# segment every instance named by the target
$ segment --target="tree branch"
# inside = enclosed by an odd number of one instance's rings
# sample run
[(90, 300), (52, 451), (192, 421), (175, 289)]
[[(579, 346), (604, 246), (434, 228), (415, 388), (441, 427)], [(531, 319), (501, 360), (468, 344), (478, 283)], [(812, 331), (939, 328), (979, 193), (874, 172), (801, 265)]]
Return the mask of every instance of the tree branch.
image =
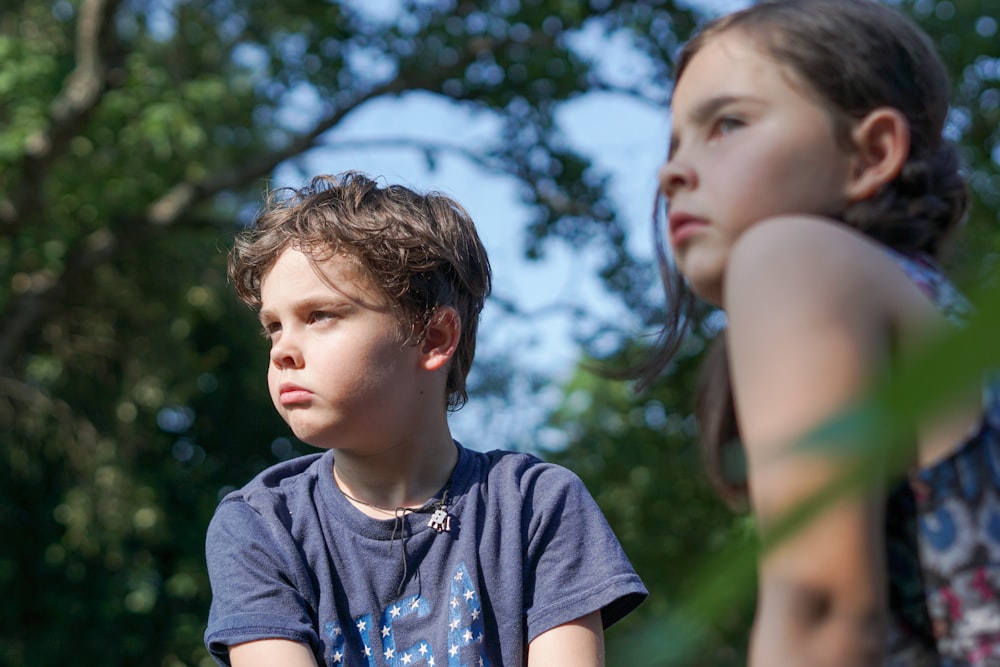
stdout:
[(373, 148), (392, 149), (410, 149), (420, 151), (426, 154), (437, 153), (451, 153), (457, 155), (482, 168), (514, 176), (519, 172), (501, 160), (493, 158), (487, 154), (475, 152), (465, 147), (454, 144), (450, 144), (404, 137), (374, 137), (369, 139), (359, 139), (347, 141), (326, 142), (321, 144), (324, 148), (335, 150), (369, 149)]
[(115, 47), (115, 41), (111, 37), (111, 22), (121, 0), (82, 0), (76, 32), (75, 65), (50, 107), (49, 120), (45, 129), (26, 138), (21, 167), (20, 184), (12, 205), (0, 221), (0, 233), (12, 234), (19, 225), (40, 214), (44, 207), (43, 186), (48, 166), (66, 151), (71, 139), (78, 133), (107, 90), (111, 87), (109, 57)]
[(52, 134), (64, 138), (67, 126), (71, 127), (97, 105), (106, 87), (107, 64), (105, 60), (106, 52), (101, 48), (102, 41), (106, 39), (111, 19), (122, 0), (84, 0), (81, 4), (76, 36), (76, 66), (67, 79), (64, 87), (51, 105)]
[(195, 205), (229, 189), (246, 184), (271, 173), (281, 163), (302, 154), (317, 145), (321, 136), (341, 122), (347, 114), (369, 100), (388, 94), (395, 94), (405, 91), (407, 87), (398, 78), (370, 90), (349, 106), (337, 109), (322, 119), (308, 132), (298, 136), (281, 149), (256, 156), (247, 161), (199, 182), (185, 181), (179, 182), (147, 209), (147, 220), (151, 225), (160, 227), (171, 225)]
[(589, 85), (588, 92), (606, 92), (621, 95), (632, 99), (659, 111), (665, 110), (669, 101), (668, 95), (658, 96), (653, 96), (638, 87), (630, 87), (620, 86), (601, 81), (594, 81)]

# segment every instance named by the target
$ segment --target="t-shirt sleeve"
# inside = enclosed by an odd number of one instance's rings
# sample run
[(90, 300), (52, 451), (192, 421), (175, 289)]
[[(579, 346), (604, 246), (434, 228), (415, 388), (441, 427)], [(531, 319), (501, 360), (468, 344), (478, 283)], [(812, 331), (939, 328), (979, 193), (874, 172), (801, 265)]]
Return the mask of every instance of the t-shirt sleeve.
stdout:
[(297, 548), (289, 535), (282, 530), (281, 521), (275, 516), (265, 516), (238, 497), (229, 497), (220, 504), (209, 526), (206, 539), (206, 557), (212, 592), (212, 602), (204, 640), (213, 658), (221, 665), (230, 665), (228, 653), (230, 646), (254, 640), (281, 638), (306, 643), (315, 652), (319, 642), (306, 598), (310, 585)]
[(601, 609), (604, 628), (608, 627), (629, 613), (647, 597), (648, 593), (599, 508), (580, 479), (567, 469), (549, 464), (540, 464), (523, 479), (526, 506), (531, 508), (528, 523), (528, 570), (525, 574), (527, 631), (529, 641), (548, 630)]

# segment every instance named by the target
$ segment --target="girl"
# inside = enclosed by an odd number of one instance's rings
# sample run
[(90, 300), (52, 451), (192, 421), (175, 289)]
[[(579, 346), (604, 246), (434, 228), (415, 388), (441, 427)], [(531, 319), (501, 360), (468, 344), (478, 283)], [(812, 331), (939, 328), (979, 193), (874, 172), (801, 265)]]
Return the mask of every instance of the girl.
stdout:
[[(690, 319), (691, 293), (726, 311), (728, 328), (709, 357), (699, 398), (700, 425), (715, 479), (719, 481), (722, 444), (739, 440), (746, 455), (748, 498), (764, 535), (784, 514), (840, 476), (852, 464), (849, 442), (836, 451), (796, 448), (792, 444), (860, 398), (874, 381), (911, 356), (961, 302), (934, 262), (944, 241), (965, 215), (966, 193), (954, 149), (942, 137), (950, 91), (946, 71), (927, 37), (899, 13), (871, 0), (778, 0), (730, 14), (706, 26), (680, 53), (672, 106), (670, 155), (660, 174), (660, 194), (669, 202), (666, 231), (658, 224), (657, 247), (673, 311), (645, 380), (669, 363)], [(976, 398), (914, 427), (906, 480), (842, 497), (762, 557), (750, 659), (756, 667), (795, 665), (1000, 665), (1000, 532), (987, 529), (1000, 519), (1000, 404)], [(666, 259), (663, 236), (668, 237), (674, 261)]]

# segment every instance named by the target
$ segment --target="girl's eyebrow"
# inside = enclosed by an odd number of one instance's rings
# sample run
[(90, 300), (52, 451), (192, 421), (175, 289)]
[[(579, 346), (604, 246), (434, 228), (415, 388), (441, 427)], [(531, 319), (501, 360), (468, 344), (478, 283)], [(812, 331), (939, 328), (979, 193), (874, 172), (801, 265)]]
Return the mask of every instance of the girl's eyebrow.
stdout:
[(703, 124), (713, 117), (719, 110), (744, 98), (742, 96), (730, 95), (720, 95), (706, 100), (697, 105), (688, 115), (689, 121), (698, 124)]
[[(693, 108), (687, 115), (687, 120), (691, 123), (697, 126), (702, 126), (711, 120), (720, 110), (733, 103), (743, 100), (750, 99), (746, 96), (732, 95), (719, 95), (705, 100)], [(680, 142), (676, 133), (672, 132), (670, 138), (670, 146), (668, 157), (672, 157)]]

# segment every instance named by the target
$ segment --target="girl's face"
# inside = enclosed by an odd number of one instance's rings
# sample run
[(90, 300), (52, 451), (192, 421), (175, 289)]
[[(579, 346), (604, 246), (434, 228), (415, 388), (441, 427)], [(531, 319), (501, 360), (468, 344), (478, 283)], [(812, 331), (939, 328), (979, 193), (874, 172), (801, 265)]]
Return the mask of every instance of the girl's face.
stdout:
[(669, 203), (669, 238), (678, 268), (698, 296), (724, 308), (722, 286), (731, 247), (745, 229), (763, 219), (784, 214), (838, 215), (848, 204), (845, 189), (853, 169), (854, 156), (837, 143), (829, 114), (786, 67), (776, 62), (743, 33), (733, 30), (712, 37), (692, 59), (675, 87), (672, 103), (672, 131), (669, 158), (660, 171), (660, 186)]

